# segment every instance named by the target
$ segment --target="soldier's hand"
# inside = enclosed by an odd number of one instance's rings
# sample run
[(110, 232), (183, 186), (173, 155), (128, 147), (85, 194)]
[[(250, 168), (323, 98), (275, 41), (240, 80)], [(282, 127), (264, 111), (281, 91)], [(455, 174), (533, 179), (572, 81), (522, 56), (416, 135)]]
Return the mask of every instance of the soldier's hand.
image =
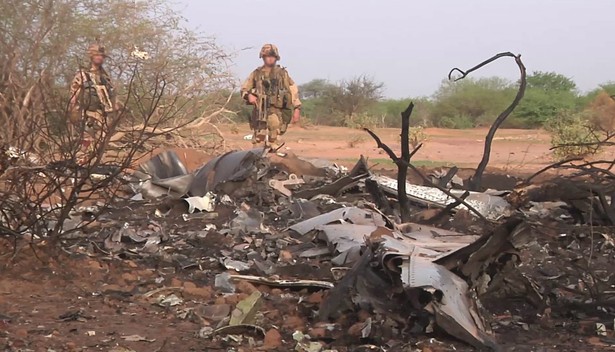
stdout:
[(248, 100), (249, 104), (254, 105), (258, 104), (257, 103), (258, 97), (253, 94), (248, 94)]
[(291, 121), (294, 125), (294, 123), (298, 123), (300, 119), (301, 113), (301, 109), (296, 108), (295, 110), (294, 108), (292, 119)]

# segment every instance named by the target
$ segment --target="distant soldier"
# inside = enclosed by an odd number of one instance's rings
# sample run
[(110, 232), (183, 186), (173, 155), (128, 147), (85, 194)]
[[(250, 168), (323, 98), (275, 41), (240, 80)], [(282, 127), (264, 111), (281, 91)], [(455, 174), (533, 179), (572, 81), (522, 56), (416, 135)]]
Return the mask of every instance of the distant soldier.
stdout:
[(74, 125), (84, 129), (84, 134), (82, 144), (84, 149), (91, 150), (93, 142), (101, 137), (103, 132), (110, 132), (107, 130), (107, 119), (109, 114), (115, 111), (115, 96), (110, 77), (103, 67), (106, 55), (104, 46), (97, 44), (91, 44), (87, 51), (90, 61), (90, 70), (80, 69), (72, 81), (70, 89), (71, 97), (69, 109), (71, 121)]
[(277, 147), (278, 136), (285, 133), (290, 122), (297, 122), (300, 117), (301, 102), (299, 98), (298, 87), (289, 75), (286, 69), (276, 64), (280, 57), (278, 49), (274, 44), (267, 44), (262, 47), (259, 57), (263, 59), (263, 65), (252, 72), (241, 88), (241, 96), (250, 104), (255, 106), (250, 122), (250, 126), (254, 132), (253, 139), (253, 144), (265, 143), (266, 146)]

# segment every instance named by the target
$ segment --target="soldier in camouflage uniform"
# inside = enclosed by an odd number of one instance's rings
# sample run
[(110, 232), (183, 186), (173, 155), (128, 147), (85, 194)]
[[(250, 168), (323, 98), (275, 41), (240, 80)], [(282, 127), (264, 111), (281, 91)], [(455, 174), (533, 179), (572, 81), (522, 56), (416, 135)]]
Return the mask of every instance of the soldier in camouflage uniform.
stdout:
[(290, 122), (298, 122), (300, 115), (301, 103), (297, 86), (288, 73), (286, 69), (276, 64), (280, 57), (278, 48), (272, 44), (267, 44), (262, 47), (259, 57), (263, 59), (264, 65), (253, 71), (241, 87), (241, 94), (248, 104), (254, 105), (254, 109), (250, 123), (251, 127), (254, 132), (253, 143), (258, 144), (265, 142), (265, 145), (275, 148), (278, 142), (278, 136), (284, 134)]
[(109, 114), (115, 111), (115, 96), (113, 86), (109, 76), (103, 67), (106, 55), (104, 46), (97, 44), (93, 44), (89, 46), (87, 53), (90, 60), (90, 66), (89, 70), (83, 69), (79, 70), (72, 81), (70, 88), (71, 99), (69, 108), (71, 122), (78, 131), (84, 130), (82, 142), (83, 150), (92, 151), (94, 141), (99, 140), (102, 136), (104, 132), (108, 133), (107, 128), (107, 119)]

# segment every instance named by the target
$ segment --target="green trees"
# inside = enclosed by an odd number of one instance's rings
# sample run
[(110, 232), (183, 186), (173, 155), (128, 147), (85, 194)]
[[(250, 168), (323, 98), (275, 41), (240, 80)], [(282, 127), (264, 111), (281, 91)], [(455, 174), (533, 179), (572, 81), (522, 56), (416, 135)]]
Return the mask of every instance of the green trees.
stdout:
[(343, 116), (346, 125), (352, 125), (355, 121), (356, 115), (363, 112), (368, 108), (378, 102), (382, 97), (382, 90), (385, 84), (377, 82), (370, 78), (365, 76), (359, 76), (352, 79), (342, 82), (329, 91), (328, 96), (329, 102), (333, 111), (337, 112)]
[(528, 128), (537, 128), (543, 126), (547, 120), (555, 117), (563, 111), (572, 111), (576, 109), (579, 103), (576, 83), (566, 76), (552, 72), (535, 72), (527, 78), (528, 85), (525, 96), (515, 111), (514, 116), (521, 122), (521, 126)]
[[(469, 128), (490, 126), (499, 113), (509, 105), (517, 91), (517, 84), (499, 77), (471, 78), (456, 82), (444, 80), (433, 96), (420, 98), (380, 99), (380, 93), (383, 86), (363, 77), (359, 77), (337, 85), (321, 79), (316, 79), (301, 86), (305, 114), (316, 124), (350, 125), (357, 115), (362, 121), (368, 119), (375, 125), (383, 127), (394, 127), (399, 125), (399, 113), (412, 101), (416, 102), (411, 124), (429, 127), (454, 128)], [(524, 98), (514, 112), (504, 123), (505, 128), (540, 128), (552, 125), (554, 119), (584, 111), (601, 95), (615, 95), (615, 82), (605, 83), (598, 88), (585, 94), (580, 94), (576, 84), (572, 79), (559, 73), (538, 71), (533, 73), (527, 77), (527, 89)]]
[(314, 122), (319, 123), (326, 120), (336, 125), (351, 125), (355, 124), (357, 116), (362, 114), (381, 99), (382, 95), (383, 84), (375, 81), (367, 76), (359, 76), (348, 80), (342, 81), (337, 84), (333, 84), (324, 79), (316, 79), (300, 86), (300, 91), (303, 101), (303, 113)]
[(316, 99), (323, 98), (327, 97), (335, 87), (335, 85), (324, 79), (315, 79), (300, 86), (300, 93), (301, 99), (306, 100)]
[(457, 82), (443, 81), (440, 87), (433, 96), (432, 124), (439, 127), (450, 128), (467, 128), (490, 125), (495, 118), (512, 100), (516, 91), (507, 80), (496, 77), (491, 78), (467, 79)]

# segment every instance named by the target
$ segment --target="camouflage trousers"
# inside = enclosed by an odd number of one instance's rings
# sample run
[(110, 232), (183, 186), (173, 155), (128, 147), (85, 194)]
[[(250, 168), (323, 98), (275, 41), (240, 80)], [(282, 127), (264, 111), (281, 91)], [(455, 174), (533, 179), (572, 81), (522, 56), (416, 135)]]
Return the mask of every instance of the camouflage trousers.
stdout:
[(255, 120), (257, 112), (255, 111), (253, 117), (253, 123), (252, 128), (254, 132), (253, 138), (252, 140), (253, 144), (269, 143), (274, 145), (279, 143), (279, 136), (284, 134), (286, 132), (290, 118), (287, 117), (288, 113), (284, 110), (278, 109), (271, 109), (266, 120)]
[(79, 133), (81, 136), (81, 147), (77, 154), (78, 159), (82, 161), (86, 161), (96, 152), (96, 142), (102, 139), (105, 125), (105, 114), (101, 111), (85, 111), (83, 116), (84, 120), (83, 130), (83, 134)]

